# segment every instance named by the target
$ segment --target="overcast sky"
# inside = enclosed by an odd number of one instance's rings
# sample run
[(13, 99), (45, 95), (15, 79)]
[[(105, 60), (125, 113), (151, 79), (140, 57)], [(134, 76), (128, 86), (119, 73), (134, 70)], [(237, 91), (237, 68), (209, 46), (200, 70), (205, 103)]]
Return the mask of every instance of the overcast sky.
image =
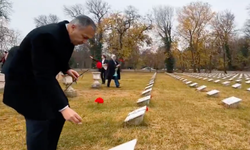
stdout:
[[(68, 20), (69, 18), (64, 15), (63, 10), (63, 5), (83, 4), (85, 3), (85, 0), (12, 0), (13, 4), (13, 9), (14, 11), (11, 16), (11, 20), (10, 24), (11, 28), (16, 29), (20, 31), (23, 37), (31, 30), (35, 27), (34, 18), (40, 15), (57, 14), (60, 18), (60, 20)], [(140, 14), (146, 14), (153, 6), (164, 5), (169, 5), (175, 7), (181, 7), (193, 1), (194, 0), (104, 0), (111, 5), (112, 10), (123, 10), (126, 6), (130, 5), (134, 6), (139, 10)], [(236, 22), (237, 28), (241, 28), (243, 25), (247, 17), (246, 7), (250, 4), (250, 0), (202, 0), (200, 1), (207, 2), (212, 5), (212, 9), (215, 11), (222, 11), (226, 9), (231, 10), (235, 15)]]

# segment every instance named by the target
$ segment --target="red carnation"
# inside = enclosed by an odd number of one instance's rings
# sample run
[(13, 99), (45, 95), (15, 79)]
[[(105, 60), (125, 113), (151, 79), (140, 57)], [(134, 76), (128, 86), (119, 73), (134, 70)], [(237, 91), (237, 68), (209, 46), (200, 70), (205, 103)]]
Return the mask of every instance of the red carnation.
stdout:
[(146, 111), (148, 111), (148, 107), (146, 107)]
[(99, 69), (103, 68), (102, 67), (102, 63), (101, 62), (97, 62), (96, 67)]
[(98, 103), (103, 103), (105, 101), (100, 97), (99, 97), (94, 101)]
[(120, 62), (124, 62), (124, 61), (121, 57), (119, 60)]

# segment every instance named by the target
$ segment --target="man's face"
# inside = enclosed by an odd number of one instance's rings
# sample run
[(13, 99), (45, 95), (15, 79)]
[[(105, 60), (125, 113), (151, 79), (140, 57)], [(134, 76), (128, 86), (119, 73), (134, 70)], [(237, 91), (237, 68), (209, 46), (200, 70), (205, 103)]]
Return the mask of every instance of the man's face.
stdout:
[(84, 28), (81, 27), (76, 25), (72, 25), (70, 26), (71, 30), (70, 28), (70, 33), (69, 33), (72, 44), (76, 45), (80, 45), (86, 43), (87, 41), (88, 40), (94, 37), (95, 33), (95, 31), (92, 26), (88, 26)]

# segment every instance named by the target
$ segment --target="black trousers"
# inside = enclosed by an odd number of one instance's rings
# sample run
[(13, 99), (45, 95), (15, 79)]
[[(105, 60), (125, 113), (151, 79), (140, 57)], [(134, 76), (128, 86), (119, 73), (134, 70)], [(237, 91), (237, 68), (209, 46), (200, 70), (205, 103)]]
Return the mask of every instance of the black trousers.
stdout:
[(32, 119), (25, 118), (26, 122), (26, 136), (27, 150), (56, 150), (58, 142), (65, 120), (61, 114), (62, 113), (58, 113), (57, 117), (55, 119), (51, 120), (30, 120)]
[(103, 67), (102, 69), (100, 69), (101, 74), (102, 84), (105, 84), (106, 71)]

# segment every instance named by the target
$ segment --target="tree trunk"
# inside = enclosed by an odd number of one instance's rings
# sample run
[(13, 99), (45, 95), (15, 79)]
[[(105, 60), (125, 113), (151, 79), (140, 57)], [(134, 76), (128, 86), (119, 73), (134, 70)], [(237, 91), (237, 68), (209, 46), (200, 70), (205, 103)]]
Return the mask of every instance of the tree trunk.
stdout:
[(232, 64), (232, 60), (229, 46), (226, 42), (225, 47), (226, 54), (228, 61), (228, 69), (231, 70), (233, 69)]
[(226, 65), (226, 53), (224, 49), (223, 54), (223, 61), (224, 73), (227, 74)]
[(195, 51), (191, 50), (192, 57), (193, 67), (193, 72), (198, 72), (196, 70), (196, 66), (194, 56), (194, 52)]
[(212, 55), (210, 55), (209, 62), (209, 73), (213, 72), (212, 71)]

